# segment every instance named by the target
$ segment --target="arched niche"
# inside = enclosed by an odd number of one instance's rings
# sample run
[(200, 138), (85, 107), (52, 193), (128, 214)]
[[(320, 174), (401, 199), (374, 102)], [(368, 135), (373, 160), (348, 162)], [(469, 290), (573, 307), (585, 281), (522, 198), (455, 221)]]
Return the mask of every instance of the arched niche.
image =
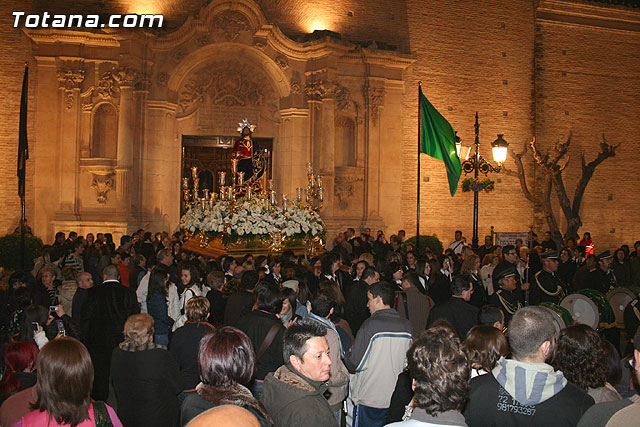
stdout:
[(335, 157), (336, 167), (345, 167), (356, 166), (356, 126), (354, 120), (350, 118), (342, 116), (338, 116), (335, 121), (335, 129), (336, 133), (335, 138)]
[(90, 157), (95, 158), (106, 158), (115, 159), (117, 151), (118, 127), (118, 115), (115, 106), (109, 103), (102, 103), (97, 106), (93, 112), (91, 141), (90, 146)]

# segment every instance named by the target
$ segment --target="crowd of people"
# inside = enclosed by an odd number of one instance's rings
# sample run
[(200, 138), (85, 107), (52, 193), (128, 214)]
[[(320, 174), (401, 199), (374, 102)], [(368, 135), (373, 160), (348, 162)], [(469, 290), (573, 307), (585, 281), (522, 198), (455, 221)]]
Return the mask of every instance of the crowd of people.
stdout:
[(182, 250), (185, 235), (139, 231), (121, 237), (117, 248), (110, 233), (82, 236), (57, 232), (54, 243), (46, 246), (30, 272), (14, 272), (9, 278), (9, 287), (0, 297), (0, 346), (2, 350), (0, 390), (0, 426), (55, 425), (174, 426), (195, 425), (318, 426), (403, 426), (565, 425), (597, 426), (632, 425), (640, 414), (640, 314), (638, 297), (627, 306), (624, 330), (608, 324), (596, 329), (576, 322), (561, 330), (548, 307), (558, 303), (567, 295), (586, 289), (603, 295), (614, 288), (640, 285), (640, 243), (595, 254), (590, 235), (558, 243), (548, 232), (541, 243), (533, 231), (527, 239), (498, 246), (490, 235), (479, 248), (471, 249), (459, 230), (442, 255), (430, 247), (418, 247), (401, 231), (387, 240), (384, 233), (350, 228), (335, 237), (324, 254), (309, 259), (287, 250), (278, 256), (207, 257)]

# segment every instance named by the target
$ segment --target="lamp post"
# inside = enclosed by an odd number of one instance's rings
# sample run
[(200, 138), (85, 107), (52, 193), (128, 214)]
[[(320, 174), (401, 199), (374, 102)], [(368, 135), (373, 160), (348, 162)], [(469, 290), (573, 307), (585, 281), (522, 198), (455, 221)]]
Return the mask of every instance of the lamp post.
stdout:
[[(479, 129), (478, 114), (476, 111), (475, 120), (475, 152), (472, 158), (468, 159), (470, 149), (468, 150), (464, 161), (461, 163), (462, 169), (466, 175), (473, 172), (476, 180), (481, 172), (486, 176), (490, 172), (500, 173), (502, 167), (502, 163), (506, 160), (508, 146), (508, 142), (503, 139), (503, 134), (498, 134), (498, 138), (492, 142), (492, 150), (493, 160), (497, 163), (496, 167), (479, 155)], [(473, 228), (472, 249), (478, 249), (478, 192), (482, 189), (477, 185), (471, 185), (474, 192), (474, 217)], [(459, 157), (463, 148), (460, 138), (456, 136), (456, 146)]]

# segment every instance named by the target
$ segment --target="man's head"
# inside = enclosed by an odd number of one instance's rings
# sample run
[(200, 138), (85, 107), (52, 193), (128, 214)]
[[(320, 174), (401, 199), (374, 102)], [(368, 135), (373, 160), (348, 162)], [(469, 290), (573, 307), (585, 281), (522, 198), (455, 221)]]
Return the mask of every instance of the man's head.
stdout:
[(486, 235), (484, 240), (485, 242), (485, 246), (487, 247), (491, 247), (492, 245), (492, 237), (490, 235)]
[(502, 248), (503, 259), (512, 264), (516, 263), (518, 259), (518, 255), (514, 245), (507, 245)]
[(466, 275), (460, 275), (456, 276), (451, 284), (451, 291), (453, 296), (456, 297), (461, 298), (466, 301), (469, 301), (472, 295), (473, 291), (473, 285), (470, 277)]
[(404, 229), (400, 229), (402, 230), (399, 230), (397, 235), (401, 242), (402, 241), (405, 239), (406, 235), (406, 233)]
[(546, 271), (551, 273), (557, 271), (559, 264), (559, 258), (557, 252), (553, 251), (554, 252), (550, 252), (540, 255), (543, 263), (543, 269)]
[(418, 288), (419, 284), (420, 284), (419, 277), (417, 273), (413, 271), (409, 271), (403, 276), (401, 285), (403, 289), (407, 289), (411, 287)]
[(544, 363), (552, 354), (555, 346), (556, 330), (553, 318), (549, 311), (545, 307), (532, 306), (528, 306), (517, 311), (512, 318), (509, 327), (509, 342), (512, 353), (514, 359), (519, 361), (537, 363)]
[(259, 273), (254, 270), (249, 270), (242, 273), (240, 284), (241, 289), (248, 291), (252, 291), (258, 283), (259, 279)]
[(274, 314), (279, 314), (282, 309), (283, 299), (281, 291), (279, 287), (271, 282), (267, 281), (263, 281), (255, 287), (254, 293), (257, 309), (265, 311)]
[(355, 229), (353, 228), (348, 228), (346, 232), (346, 237), (349, 239), (353, 238), (355, 235)]
[(384, 309), (390, 309), (393, 302), (394, 292), (393, 287), (387, 282), (376, 282), (378, 283), (371, 284), (367, 290), (367, 295), (368, 301), (367, 306), (371, 314)]
[(544, 241), (548, 241), (552, 240), (552, 235), (550, 231), (546, 231), (544, 235), (545, 237)]
[(369, 285), (371, 285), (380, 281), (380, 274), (372, 267), (367, 267), (363, 272), (361, 278), (361, 280)]
[(509, 268), (499, 272), (496, 276), (496, 280), (499, 286), (503, 289), (511, 291), (515, 290), (517, 282), (516, 277), (516, 272), (514, 268)]
[(103, 273), (103, 281), (114, 280), (119, 280), (120, 278), (120, 274), (117, 266), (115, 265), (108, 265), (104, 268)]
[(131, 236), (127, 235), (123, 235), (120, 239), (120, 242), (121, 250), (126, 251), (130, 249), (133, 244)]
[(335, 297), (333, 293), (327, 290), (321, 290), (311, 301), (312, 313), (320, 317), (329, 318), (333, 313), (336, 306), (336, 302)]
[(60, 244), (64, 244), (66, 237), (64, 232), (57, 232), (55, 235), (55, 243)]
[(478, 317), (478, 321), (480, 325), (485, 325), (492, 326), (501, 331), (504, 329), (504, 320), (505, 322), (504, 314), (501, 308), (497, 305), (489, 304), (482, 307), (479, 313)]
[(613, 259), (612, 253), (608, 250), (607, 250), (597, 256), (598, 265), (600, 269), (606, 272), (608, 272), (612, 263)]
[(287, 329), (284, 335), (283, 354), (284, 361), (289, 363), (296, 371), (312, 381), (325, 382), (329, 380), (330, 374), (331, 360), (329, 356), (329, 347), (325, 338), (327, 331), (326, 327), (310, 319), (305, 319), (294, 323)]
[(591, 254), (590, 254), (585, 258), (586, 266), (590, 269), (599, 267), (598, 266), (598, 262), (595, 255)]
[(424, 409), (428, 414), (433, 415), (449, 411), (461, 411), (465, 404), (470, 388), (470, 366), (459, 339), (451, 334), (444, 328), (430, 328), (422, 334), (415, 340), (407, 352), (407, 360), (409, 371), (413, 379), (413, 386), (418, 407)]
[(202, 322), (206, 321), (209, 315), (210, 309), (210, 304), (209, 300), (205, 297), (200, 296), (196, 296), (189, 299), (186, 305), (185, 312), (188, 321), (193, 322)]
[(462, 238), (462, 231), (458, 230), (456, 231), (455, 232), (455, 239), (456, 241), (460, 241)]
[(158, 263), (163, 264), (166, 266), (170, 266), (173, 262), (173, 257), (169, 249), (163, 249), (159, 251), (158, 252), (156, 256)]
[(93, 285), (93, 281), (92, 276), (90, 273), (86, 272), (81, 272), (83, 273), (79, 273), (76, 279), (77, 284), (78, 288), (85, 289), (91, 288)]

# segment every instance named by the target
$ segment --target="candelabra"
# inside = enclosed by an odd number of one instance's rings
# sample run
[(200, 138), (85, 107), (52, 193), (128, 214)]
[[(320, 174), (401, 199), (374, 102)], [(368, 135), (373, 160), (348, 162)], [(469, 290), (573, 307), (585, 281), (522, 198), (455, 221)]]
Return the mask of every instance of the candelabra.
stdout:
[[(307, 174), (308, 184), (305, 190), (305, 201), (309, 209), (318, 212), (322, 207), (324, 199), (324, 190), (322, 184), (322, 179), (321, 175), (314, 175), (311, 163), (307, 163)], [(301, 190), (297, 193), (300, 200), (301, 198)]]

